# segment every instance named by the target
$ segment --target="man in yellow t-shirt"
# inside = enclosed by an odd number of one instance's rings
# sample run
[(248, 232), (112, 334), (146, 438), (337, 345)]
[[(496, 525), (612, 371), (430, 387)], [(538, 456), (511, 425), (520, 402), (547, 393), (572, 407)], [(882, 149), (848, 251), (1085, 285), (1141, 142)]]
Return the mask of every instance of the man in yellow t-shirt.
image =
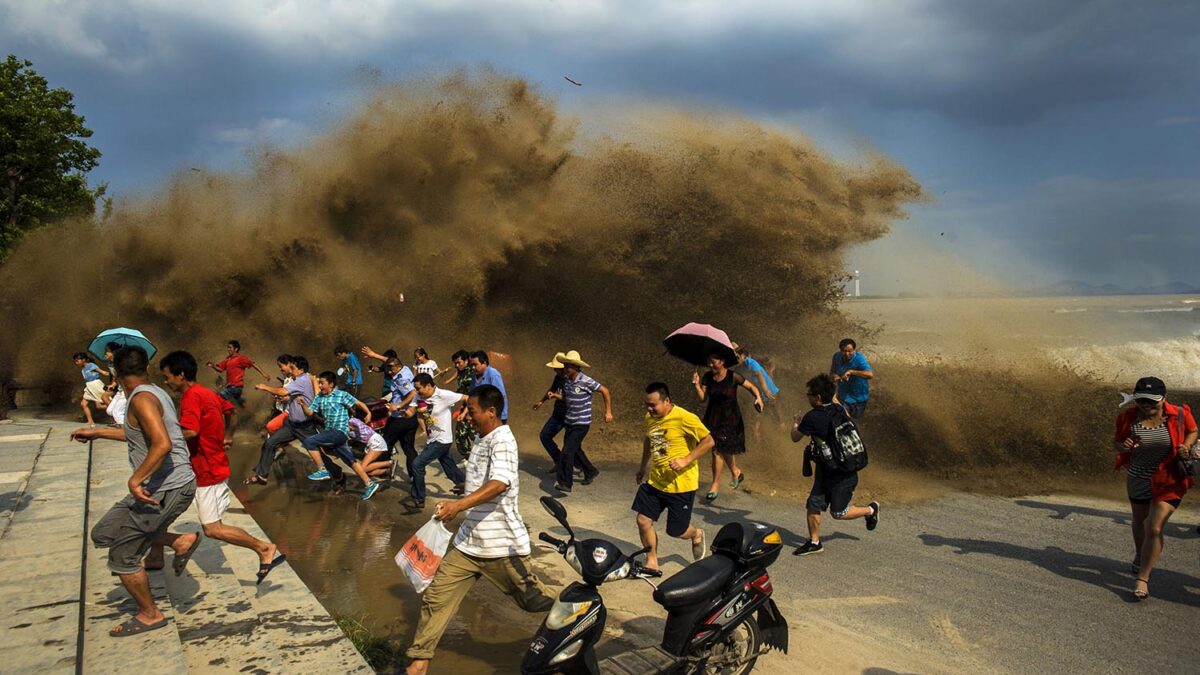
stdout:
[(642, 544), (650, 549), (645, 566), (658, 570), (656, 522), (663, 510), (667, 511), (667, 535), (691, 541), (693, 560), (703, 559), (706, 549), (704, 532), (690, 524), (693, 503), (699, 484), (699, 469), (697, 460), (713, 449), (714, 442), (708, 430), (697, 416), (673, 404), (667, 384), (656, 382), (647, 386), (645, 401), (647, 412), (645, 419), (646, 433), (641, 464), (636, 476), (639, 487), (631, 509), (638, 513), (637, 524)]

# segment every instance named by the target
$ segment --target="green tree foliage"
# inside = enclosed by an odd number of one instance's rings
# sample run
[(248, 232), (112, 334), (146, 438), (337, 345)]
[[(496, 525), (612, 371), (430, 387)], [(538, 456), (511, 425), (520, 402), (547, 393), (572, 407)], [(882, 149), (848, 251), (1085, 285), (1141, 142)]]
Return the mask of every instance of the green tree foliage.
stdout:
[(89, 188), (85, 175), (98, 164), (101, 153), (83, 140), (92, 136), (92, 131), (84, 125), (85, 118), (74, 113), (73, 94), (65, 89), (49, 87), (47, 81), (31, 68), (32, 63), (9, 54), (0, 65), (0, 208), (0, 260), (8, 253), (24, 232), (67, 217), (94, 213), (96, 200), (104, 194), (106, 185)]

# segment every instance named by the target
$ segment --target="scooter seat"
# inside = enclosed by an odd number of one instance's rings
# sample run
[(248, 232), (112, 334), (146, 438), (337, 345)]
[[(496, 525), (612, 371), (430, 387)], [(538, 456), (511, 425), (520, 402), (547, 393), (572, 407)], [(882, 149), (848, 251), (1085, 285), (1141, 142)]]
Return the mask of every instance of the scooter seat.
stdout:
[(665, 608), (670, 609), (690, 605), (705, 599), (713, 597), (725, 586), (735, 572), (735, 562), (722, 555), (714, 555), (690, 565), (661, 584), (653, 595), (654, 599)]

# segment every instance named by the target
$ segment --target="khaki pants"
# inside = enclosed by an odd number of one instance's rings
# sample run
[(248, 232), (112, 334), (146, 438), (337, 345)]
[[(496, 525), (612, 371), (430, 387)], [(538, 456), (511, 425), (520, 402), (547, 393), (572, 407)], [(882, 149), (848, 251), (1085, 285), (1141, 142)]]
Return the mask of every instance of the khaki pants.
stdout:
[(408, 657), (415, 659), (431, 659), (439, 641), (466, 594), (481, 576), (485, 577), (516, 601), (518, 605), (528, 612), (548, 611), (554, 601), (532, 571), (531, 556), (513, 556), (502, 558), (488, 559), (469, 556), (451, 545), (437, 570), (429, 588), (424, 592), (418, 625), (412, 644), (406, 652)]

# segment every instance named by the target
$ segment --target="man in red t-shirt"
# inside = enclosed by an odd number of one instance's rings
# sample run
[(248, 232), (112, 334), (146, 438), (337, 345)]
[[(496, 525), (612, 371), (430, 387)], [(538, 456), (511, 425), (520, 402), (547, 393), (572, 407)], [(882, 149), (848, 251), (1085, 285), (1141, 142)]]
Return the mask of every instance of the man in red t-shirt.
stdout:
[[(184, 351), (175, 351), (166, 356), (159, 362), (167, 384), (173, 390), (181, 394), (179, 423), (188, 446), (197, 486), (195, 500), (204, 534), (215, 539), (253, 550), (258, 553), (260, 559), (259, 584), (274, 567), (287, 560), (274, 543), (257, 539), (242, 529), (222, 522), (222, 517), (230, 505), (231, 495), (227, 482), (230, 472), (226, 449), (231, 443), (237, 414), (234, 406), (211, 390), (196, 382), (197, 363), (192, 355)], [(158, 558), (148, 563), (148, 567), (161, 567), (162, 548), (151, 555)]]
[(236, 340), (230, 340), (227, 344), (227, 358), (217, 363), (210, 361), (205, 364), (217, 372), (226, 373), (225, 387), (219, 392), (220, 397), (238, 405), (244, 407), (245, 402), (242, 396), (244, 385), (244, 375), (245, 371), (252, 368), (262, 375), (264, 382), (271, 380), (269, 375), (256, 365), (252, 359), (240, 353), (240, 343)]

